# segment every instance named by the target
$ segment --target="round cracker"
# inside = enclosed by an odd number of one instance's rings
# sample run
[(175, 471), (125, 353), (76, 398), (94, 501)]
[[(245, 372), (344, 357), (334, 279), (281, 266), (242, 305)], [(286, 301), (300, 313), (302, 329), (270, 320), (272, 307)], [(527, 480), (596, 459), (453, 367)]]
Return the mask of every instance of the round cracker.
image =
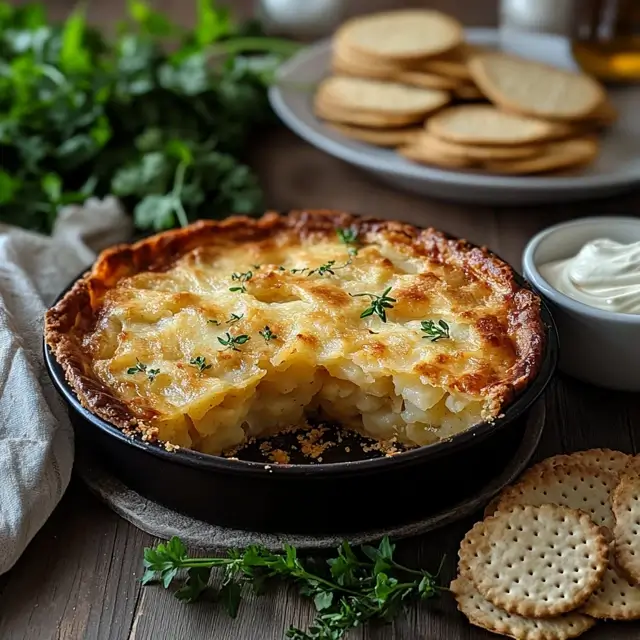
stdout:
[(381, 61), (373, 61), (344, 46), (341, 46), (336, 42), (333, 47), (332, 63), (335, 69), (345, 69), (347, 74), (359, 77), (379, 79), (390, 79), (394, 77), (404, 69), (404, 67)]
[(378, 146), (385, 147), (395, 147), (408, 144), (417, 138), (419, 134), (423, 131), (422, 127), (413, 127), (401, 129), (369, 129), (365, 128), (335, 123), (329, 126), (347, 137)]
[(553, 129), (550, 123), (514, 114), (501, 111), (491, 105), (481, 105), (463, 105), (446, 108), (433, 116), (426, 122), (426, 128), (431, 134), (448, 141), (464, 144), (489, 145), (520, 145), (538, 142), (545, 139)]
[(613, 620), (635, 620), (640, 619), (640, 588), (633, 585), (611, 565), (605, 573), (601, 583), (594, 593), (581, 608), (582, 612), (595, 618)]
[(421, 145), (427, 148), (439, 151), (444, 154), (465, 158), (473, 161), (480, 160), (507, 160), (529, 158), (542, 154), (546, 146), (542, 145), (510, 146), (511, 147), (497, 147), (459, 144), (443, 140), (424, 131), (417, 140), (417, 144)]
[(402, 71), (397, 74), (396, 79), (400, 82), (413, 86), (436, 89), (449, 90), (456, 90), (460, 86), (460, 82), (456, 80), (440, 75), (418, 71)]
[(589, 514), (596, 524), (612, 529), (614, 525), (613, 513), (611, 509), (610, 497), (618, 482), (618, 475), (592, 466), (577, 463), (568, 465), (561, 464), (543, 469), (536, 473), (526, 473), (521, 480), (502, 491), (497, 507), (497, 511), (510, 509), (515, 505), (533, 505), (552, 504), (581, 510)]
[(601, 530), (585, 513), (566, 507), (546, 504), (538, 507), (517, 505), (509, 511), (501, 511), (474, 526), (467, 534), (459, 550), (459, 567), (461, 575), (472, 582), (480, 594), (496, 606), (510, 613), (528, 617), (551, 617), (571, 611), (586, 601), (600, 583), (607, 566), (608, 546)]
[(316, 115), (320, 118), (328, 121), (355, 125), (363, 127), (387, 129), (398, 127), (405, 127), (423, 120), (423, 115), (396, 116), (388, 114), (383, 114), (360, 111), (353, 111), (336, 107), (325, 103), (317, 96), (314, 102), (314, 110)]
[(629, 471), (621, 474), (619, 485), (615, 488), (612, 498), (612, 507), (615, 519), (614, 533), (615, 545), (615, 556), (618, 567), (626, 576), (631, 584), (640, 586), (640, 474), (635, 461), (630, 466)]
[(605, 471), (618, 474), (626, 467), (630, 460), (630, 456), (620, 451), (603, 448), (595, 448), (569, 453), (571, 454), (558, 454), (547, 458), (535, 464), (523, 474), (523, 476), (530, 473), (537, 473), (545, 469), (561, 465), (580, 464), (598, 467)]
[(462, 157), (449, 156), (438, 151), (428, 149), (420, 145), (414, 143), (398, 148), (398, 153), (404, 157), (415, 162), (447, 169), (464, 169), (474, 166), (472, 162)]
[(542, 619), (528, 618), (507, 612), (495, 606), (480, 595), (471, 582), (459, 576), (450, 585), (450, 589), (453, 594), (460, 612), (466, 616), (470, 623), (483, 629), (519, 640), (567, 640), (578, 637), (589, 629), (595, 624), (595, 620), (588, 616), (573, 612), (552, 618)]
[(498, 105), (517, 112), (536, 117), (573, 120), (586, 117), (596, 109), (605, 99), (606, 95), (601, 85), (594, 79), (584, 74), (571, 72), (515, 56), (501, 53), (485, 53), (470, 57), (468, 64), (474, 81), (485, 95)]
[(317, 95), (326, 105), (350, 110), (401, 116), (423, 116), (440, 108), (450, 101), (450, 93), (440, 90), (411, 87), (398, 83), (343, 76), (333, 76), (323, 81), (318, 88)]
[(410, 61), (440, 54), (456, 47), (463, 41), (463, 30), (461, 24), (453, 18), (437, 11), (427, 10), (400, 10), (355, 17), (344, 23), (337, 32), (335, 37), (336, 41), (353, 50), (375, 59), (399, 61)]
[(461, 59), (449, 59), (444, 58), (440, 59), (429, 59), (419, 64), (418, 68), (423, 71), (438, 74), (447, 77), (463, 81), (467, 81), (471, 79), (471, 74), (465, 61)]
[(516, 160), (507, 162), (501, 161), (491, 161), (485, 163), (484, 167), (488, 172), (510, 175), (525, 175), (549, 172), (572, 167), (582, 167), (594, 161), (597, 156), (599, 147), (597, 141), (591, 137), (571, 139), (552, 142), (548, 144), (544, 152), (536, 157), (530, 159)]
[(387, 69), (373, 66), (374, 67), (360, 66), (359, 64), (348, 61), (338, 54), (334, 54), (332, 58), (332, 69), (335, 74), (374, 79), (385, 80), (393, 79), (399, 73), (395, 70), (391, 71)]

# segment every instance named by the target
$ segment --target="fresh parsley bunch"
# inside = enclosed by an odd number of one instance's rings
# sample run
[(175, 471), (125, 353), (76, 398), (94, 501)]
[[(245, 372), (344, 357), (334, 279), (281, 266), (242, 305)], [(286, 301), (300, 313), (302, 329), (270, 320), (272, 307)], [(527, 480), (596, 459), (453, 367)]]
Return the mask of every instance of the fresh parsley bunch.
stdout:
[(128, 19), (120, 25), (112, 41), (87, 24), (83, 8), (77, 8), (63, 24), (48, 23), (43, 3), (16, 7), (0, 0), (0, 221), (49, 233), (61, 205), (111, 193), (119, 196), (134, 214), (137, 228), (162, 230), (197, 218), (256, 212), (261, 207), (261, 191), (254, 174), (239, 158), (253, 129), (271, 117), (265, 90), (279, 61), (297, 48), (292, 42), (263, 37), (257, 24), (235, 25), (226, 9), (218, 7), (213, 0), (197, 0), (196, 27), (192, 30), (180, 29), (142, 0), (128, 0)]
[[(301, 594), (312, 598), (318, 613), (311, 627), (306, 631), (291, 627), (286, 633), (286, 637), (293, 640), (340, 640), (350, 630), (372, 621), (389, 622), (411, 602), (430, 599), (443, 589), (437, 585), (436, 577), (426, 571), (407, 568), (394, 560), (395, 546), (385, 537), (377, 548), (365, 545), (357, 552), (345, 541), (337, 550), (337, 555), (324, 562), (300, 558), (294, 546), (284, 545), (282, 553), (273, 553), (263, 547), (255, 545), (242, 550), (230, 550), (226, 557), (202, 558), (190, 557), (180, 538), (174, 537), (168, 543), (145, 549), (143, 585), (158, 580), (168, 589), (181, 570), (187, 570), (187, 579), (174, 595), (182, 601), (191, 602), (206, 597), (223, 602), (232, 617), (236, 617), (245, 585), (259, 595), (263, 593), (269, 582), (275, 580), (292, 581), (299, 585)], [(208, 584), (213, 567), (223, 571), (221, 586), (216, 590)]]

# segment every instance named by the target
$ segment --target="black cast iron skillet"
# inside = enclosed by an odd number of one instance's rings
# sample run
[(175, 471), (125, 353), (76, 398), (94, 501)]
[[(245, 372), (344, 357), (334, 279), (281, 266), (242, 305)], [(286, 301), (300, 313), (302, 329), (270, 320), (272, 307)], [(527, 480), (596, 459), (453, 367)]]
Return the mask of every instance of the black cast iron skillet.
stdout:
[[(359, 531), (415, 521), (473, 495), (500, 472), (517, 451), (528, 414), (543, 392), (554, 374), (558, 357), (558, 340), (554, 320), (543, 301), (541, 311), (546, 334), (545, 347), (539, 374), (496, 420), (489, 423), (481, 423), (447, 440), (387, 457), (351, 460), (327, 464), (268, 465), (263, 462), (229, 459), (184, 449), (169, 453), (159, 445), (126, 436), (117, 428), (83, 408), (65, 379), (63, 371), (48, 347), (44, 349), (46, 365), (54, 385), (66, 403), (74, 426), (79, 450), (88, 446), (106, 469), (143, 496), (184, 514), (218, 525), (255, 531), (299, 533), (327, 533)], [(527, 286), (523, 279), (516, 275), (519, 284)], [(56, 302), (72, 287), (73, 281)]]

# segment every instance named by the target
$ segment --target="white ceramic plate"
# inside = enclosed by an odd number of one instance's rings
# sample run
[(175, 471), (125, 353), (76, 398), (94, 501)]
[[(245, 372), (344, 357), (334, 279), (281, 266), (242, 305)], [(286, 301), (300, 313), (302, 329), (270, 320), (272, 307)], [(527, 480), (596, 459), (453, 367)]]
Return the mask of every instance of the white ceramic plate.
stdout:
[[(402, 158), (393, 151), (379, 148), (349, 139), (332, 130), (314, 116), (312, 105), (312, 87), (330, 72), (331, 41), (322, 41), (302, 51), (280, 67), (278, 81), (270, 90), (271, 104), (282, 121), (299, 136), (323, 151), (372, 173), (384, 181), (412, 191), (453, 201), (497, 205), (520, 205), (570, 201), (605, 196), (626, 191), (640, 184), (640, 87), (623, 88), (610, 91), (611, 97), (620, 114), (620, 120), (603, 136), (601, 152), (597, 161), (582, 173), (571, 176), (526, 176), (518, 177), (489, 175), (479, 172), (446, 170), (419, 165)], [(503, 42), (503, 48), (516, 49), (520, 55), (547, 62), (559, 67), (575, 68), (567, 40), (558, 36), (520, 33), (515, 43)], [(469, 42), (494, 46), (500, 45), (498, 31), (491, 29), (469, 29), (466, 36)]]

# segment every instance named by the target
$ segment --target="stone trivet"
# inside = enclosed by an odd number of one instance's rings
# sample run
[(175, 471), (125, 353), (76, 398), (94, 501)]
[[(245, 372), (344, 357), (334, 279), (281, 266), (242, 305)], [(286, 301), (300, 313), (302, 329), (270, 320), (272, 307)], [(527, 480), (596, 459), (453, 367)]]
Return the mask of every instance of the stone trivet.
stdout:
[(318, 535), (256, 532), (226, 528), (204, 522), (176, 512), (151, 501), (130, 489), (100, 466), (98, 462), (85, 451), (81, 452), (76, 461), (75, 470), (93, 493), (109, 506), (113, 511), (138, 528), (156, 537), (163, 539), (179, 536), (187, 546), (213, 551), (219, 551), (256, 544), (262, 545), (272, 551), (280, 550), (285, 542), (301, 549), (311, 550), (337, 547), (344, 539), (355, 545), (371, 543), (387, 535), (395, 539), (419, 535), (440, 527), (467, 516), (480, 509), (507, 484), (511, 482), (520, 474), (531, 458), (539, 442), (544, 425), (545, 415), (544, 402), (539, 401), (530, 411), (522, 441), (517, 451), (503, 471), (479, 491), (475, 496), (439, 513), (430, 515), (419, 521), (381, 529), (341, 534), (322, 534)]

